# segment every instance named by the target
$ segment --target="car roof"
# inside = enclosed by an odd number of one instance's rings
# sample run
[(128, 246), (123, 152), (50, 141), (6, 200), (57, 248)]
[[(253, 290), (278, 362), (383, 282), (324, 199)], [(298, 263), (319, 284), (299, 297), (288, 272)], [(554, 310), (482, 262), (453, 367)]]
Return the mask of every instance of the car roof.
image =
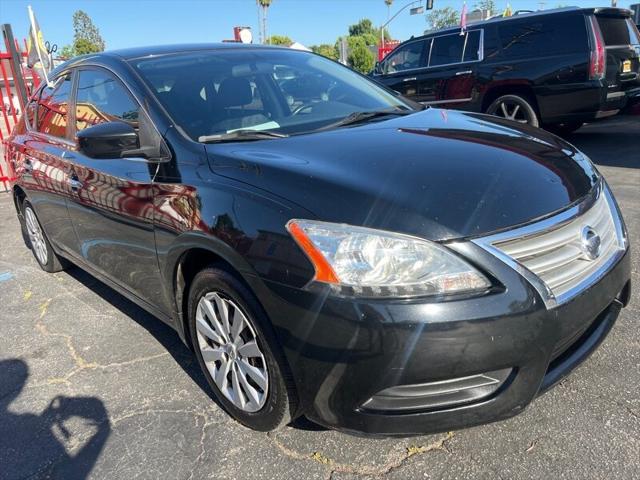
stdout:
[[(485, 20), (468, 23), (468, 29), (487, 26), (521, 19), (542, 17), (552, 15), (567, 13), (578, 13), (611, 16), (631, 17), (632, 13), (630, 10), (618, 8), (592, 8), (570, 7), (559, 8), (523, 13), (507, 17), (498, 16)], [(412, 38), (411, 40), (460, 31), (460, 25), (431, 31), (421, 36)]]
[(133, 59), (177, 53), (185, 52), (241, 49), (245, 50), (256, 49), (277, 49), (291, 51), (293, 50), (286, 47), (270, 45), (252, 44), (245, 44), (238, 42), (225, 42), (223, 43), (210, 43), (188, 44), (164, 45), (136, 47), (131, 48), (111, 50), (103, 52), (80, 55), (72, 58), (57, 66), (52, 72), (52, 76), (63, 70), (85, 63), (99, 61), (102, 59), (115, 59), (127, 61)]

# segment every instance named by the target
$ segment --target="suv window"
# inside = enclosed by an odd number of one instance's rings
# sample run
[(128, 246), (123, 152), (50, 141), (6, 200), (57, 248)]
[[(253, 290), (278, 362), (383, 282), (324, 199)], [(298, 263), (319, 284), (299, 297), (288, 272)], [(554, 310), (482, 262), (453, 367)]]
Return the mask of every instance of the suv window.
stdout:
[(470, 61), (477, 61), (480, 57), (480, 46), (481, 30), (469, 31), (466, 35), (461, 35), (457, 33), (436, 37), (433, 40), (429, 64), (429, 67), (453, 64)]
[(80, 70), (76, 98), (76, 129), (79, 131), (97, 124), (113, 121), (123, 121), (131, 124), (134, 128), (138, 127), (139, 106), (130, 95), (122, 83), (105, 70)]
[(601, 31), (606, 45), (613, 46), (636, 44), (640, 43), (636, 29), (631, 20), (626, 18), (606, 17), (598, 16), (597, 19)]
[(68, 116), (68, 106), (71, 90), (71, 74), (69, 73), (56, 80), (53, 86), (45, 86), (41, 92), (38, 104), (36, 121), (37, 125), (37, 130), (43, 133), (62, 138), (66, 138), (66, 132)]
[(392, 52), (384, 62), (384, 66), (383, 73), (387, 74), (422, 67), (421, 61), (425, 43), (424, 39), (422, 41), (416, 41), (400, 47)]
[(547, 16), (543, 19), (531, 19), (527, 21), (505, 21), (498, 28), (503, 53), (511, 57), (535, 57), (543, 55), (550, 55), (583, 52), (588, 51), (588, 39), (585, 21), (582, 15), (564, 16)]

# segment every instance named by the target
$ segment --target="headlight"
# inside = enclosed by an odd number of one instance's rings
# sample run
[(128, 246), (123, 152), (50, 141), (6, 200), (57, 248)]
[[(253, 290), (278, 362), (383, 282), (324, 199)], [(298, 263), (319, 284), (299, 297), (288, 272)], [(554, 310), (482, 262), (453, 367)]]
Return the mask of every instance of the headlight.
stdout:
[(492, 285), (483, 275), (451, 251), (436, 243), (405, 235), (348, 225), (296, 219), (288, 222), (287, 229), (315, 267), (315, 281), (330, 285), (335, 294), (350, 296), (381, 297), (402, 297), (449, 294), (487, 290)]

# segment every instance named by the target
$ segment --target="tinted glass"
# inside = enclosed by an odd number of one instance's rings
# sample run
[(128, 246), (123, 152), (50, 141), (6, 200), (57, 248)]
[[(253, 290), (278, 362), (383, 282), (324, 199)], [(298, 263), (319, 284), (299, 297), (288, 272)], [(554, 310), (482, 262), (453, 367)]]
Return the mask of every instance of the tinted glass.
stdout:
[(431, 51), (429, 66), (434, 66), (458, 63), (462, 61), (463, 52), (466, 36), (457, 33), (434, 38), (434, 42)]
[(131, 124), (136, 128), (138, 124), (139, 107), (119, 80), (104, 70), (98, 69), (94, 70), (79, 70), (78, 86), (76, 98), (76, 127), (79, 131), (96, 124), (113, 121), (124, 121)]
[(347, 68), (318, 55), (292, 50), (234, 49), (188, 52), (134, 61), (134, 65), (176, 123), (196, 141), (208, 141), (204, 137), (241, 130), (277, 131), (288, 134), (308, 132), (335, 122), (355, 112), (409, 107), (403, 101), (364, 77)]
[(585, 19), (582, 15), (558, 16), (547, 15), (542, 18), (532, 18), (526, 21), (518, 20), (509, 20), (502, 23), (498, 28), (503, 54), (510, 57), (535, 57), (571, 53), (586, 52), (589, 48)]
[(62, 138), (66, 137), (66, 131), (68, 115), (68, 105), (71, 89), (71, 75), (70, 74), (58, 79), (52, 87), (47, 86), (42, 90), (38, 104), (37, 117), (37, 131)]
[(480, 51), (480, 47), (481, 31), (475, 30), (467, 33), (463, 56), (463, 61), (475, 61), (481, 59)]
[(410, 69), (419, 68), (422, 66), (421, 62), (425, 41), (417, 41), (398, 48), (389, 54), (388, 58), (384, 61), (383, 73), (392, 73)]
[(629, 19), (609, 17), (602, 17), (598, 16), (597, 19), (601, 31), (606, 45), (612, 46), (636, 44), (640, 43), (636, 31), (635, 27)]

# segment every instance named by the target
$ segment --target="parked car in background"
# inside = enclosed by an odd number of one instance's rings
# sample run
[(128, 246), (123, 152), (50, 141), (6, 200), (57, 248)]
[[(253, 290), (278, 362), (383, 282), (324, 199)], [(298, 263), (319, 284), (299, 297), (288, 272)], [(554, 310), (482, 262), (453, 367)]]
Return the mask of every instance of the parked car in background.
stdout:
[(423, 104), (487, 113), (563, 133), (574, 131), (585, 123), (614, 115), (633, 103), (640, 101), (640, 34), (631, 19), (631, 12), (623, 9), (573, 7), (524, 14), (505, 18), (497, 18), (470, 25), (466, 33), (461, 36), (459, 27), (436, 31), (404, 42), (375, 67), (373, 75), (376, 80), (410, 98)]
[[(74, 262), (172, 326), (193, 351), (215, 396), (233, 417), (256, 430), (272, 430), (301, 415), (332, 428), (380, 434), (412, 434), (446, 430), (509, 418), (583, 362), (605, 337), (630, 297), (630, 258), (627, 234), (618, 206), (604, 179), (586, 156), (566, 142), (542, 130), (482, 114), (426, 110), (345, 67), (316, 54), (267, 46), (227, 44), (145, 48), (88, 55), (59, 67), (33, 97), (5, 146), (17, 176), (13, 189), (16, 210), (28, 245), (44, 271), (55, 272)], [(101, 336), (101, 342), (119, 342), (120, 338)]]

